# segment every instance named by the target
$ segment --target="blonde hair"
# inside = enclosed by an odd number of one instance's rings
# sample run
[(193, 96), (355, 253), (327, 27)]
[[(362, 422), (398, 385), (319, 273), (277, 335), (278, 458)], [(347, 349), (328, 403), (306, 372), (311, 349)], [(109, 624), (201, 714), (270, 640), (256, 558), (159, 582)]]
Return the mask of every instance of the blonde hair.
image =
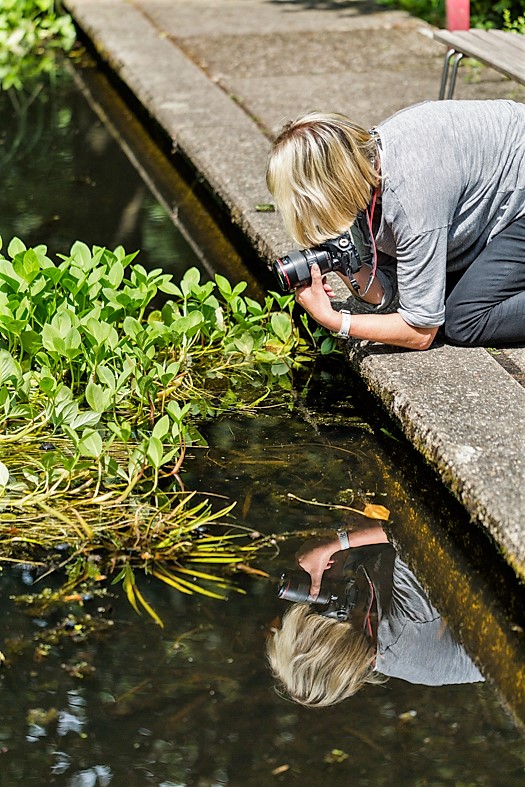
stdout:
[(386, 679), (374, 671), (375, 649), (370, 645), (363, 631), (356, 631), (349, 623), (323, 617), (312, 611), (308, 604), (292, 604), (283, 617), (282, 626), (267, 642), (267, 655), (272, 671), (280, 686), (293, 700), (305, 706), (314, 707), (326, 707), (337, 703), (353, 695), (366, 683), (382, 683)]
[(379, 177), (376, 168), (377, 147), (374, 137), (367, 131), (340, 114), (311, 112), (286, 125), (275, 141), (268, 162), (266, 176), (267, 185), (281, 212), (286, 229), (297, 244), (305, 246), (316, 245), (347, 230), (359, 212), (365, 210), (370, 201), (371, 191), (378, 183)]

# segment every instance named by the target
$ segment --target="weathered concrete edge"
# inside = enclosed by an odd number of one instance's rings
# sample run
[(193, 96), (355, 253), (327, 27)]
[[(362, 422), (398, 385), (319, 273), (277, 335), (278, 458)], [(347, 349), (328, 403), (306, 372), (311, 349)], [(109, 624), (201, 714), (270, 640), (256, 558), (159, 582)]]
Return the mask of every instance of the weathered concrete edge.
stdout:
[(480, 348), (466, 349), (443, 345), (422, 353), (397, 353), (388, 348), (348, 342), (348, 358), (372, 392), (380, 399), (390, 414), (398, 422), (408, 439), (438, 473), (444, 483), (460, 501), (472, 518), (480, 523), (498, 544), (506, 560), (521, 577), (525, 577), (525, 546), (523, 536), (523, 517), (525, 509), (525, 390), (504, 371), (488, 352)]
[[(218, 196), (230, 214), (261, 256), (269, 258), (281, 252), (286, 240), (277, 218), (269, 214), (258, 214), (254, 209), (255, 204), (266, 199), (261, 177), (269, 145), (255, 124), (172, 43), (165, 40), (132, 5), (115, 0), (67, 0), (66, 5), (102, 56), (167, 132)], [(500, 409), (497, 399), (489, 402), (479, 414), (481, 434), (468, 436), (485, 448), (485, 467), (481, 467), (480, 455), (476, 447), (467, 467), (453, 459), (459, 447), (454, 437), (463, 424), (451, 413), (449, 422), (433, 423), (428, 410), (415, 400), (415, 388), (402, 383), (409, 376), (422, 382), (422, 399), (436, 408), (443, 401), (438, 387), (433, 385), (432, 354), (379, 352), (366, 346), (351, 352), (352, 364), (402, 427), (415, 446), (438, 471), (444, 482), (462, 502), (473, 518), (480, 521), (500, 546), (517, 573), (525, 576), (525, 542), (522, 530), (523, 505), (508, 506), (517, 489), (523, 488), (525, 478), (522, 466), (509, 491), (510, 466), (504, 464), (509, 456), (519, 456), (519, 446), (497, 450), (503, 424), (493, 417)], [(465, 352), (448, 348), (440, 374), (462, 384), (469, 373)], [(495, 365), (493, 369), (484, 369), (487, 376), (496, 375), (498, 388), (516, 384)], [(515, 410), (514, 396), (518, 397), (520, 411), (525, 413), (524, 389), (513, 388), (507, 406)], [(491, 465), (500, 469), (500, 477), (482, 476)], [(158, 69), (158, 62), (163, 62), (162, 73)]]
[(66, 0), (65, 5), (80, 28), (91, 41), (101, 57), (128, 87), (155, 121), (168, 133), (174, 145), (193, 165), (262, 258), (270, 259), (276, 247), (287, 245), (280, 221), (275, 214), (258, 212), (256, 206), (269, 200), (262, 175), (270, 145), (253, 120), (228, 96), (208, 79), (198, 67), (133, 5), (122, 0)]

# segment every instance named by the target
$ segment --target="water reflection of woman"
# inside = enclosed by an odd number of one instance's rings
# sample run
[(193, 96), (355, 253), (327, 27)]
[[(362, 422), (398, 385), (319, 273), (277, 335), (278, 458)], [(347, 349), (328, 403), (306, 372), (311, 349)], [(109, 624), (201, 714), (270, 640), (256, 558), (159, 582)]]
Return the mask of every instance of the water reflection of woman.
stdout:
[[(416, 684), (439, 685), (482, 681), (483, 677), (461, 646), (457, 644), (437, 610), (432, 605), (413, 573), (399, 557), (380, 526), (342, 534), (320, 542), (307, 542), (298, 554), (298, 563), (311, 578), (309, 602), (292, 604), (283, 616), (282, 625), (268, 641), (268, 656), (272, 671), (286, 693), (297, 702), (310, 707), (330, 706), (351, 696), (367, 683), (382, 683), (388, 677), (397, 677)], [(315, 603), (326, 572), (345, 581), (351, 577), (359, 589), (357, 601), (344, 621), (324, 616)]]

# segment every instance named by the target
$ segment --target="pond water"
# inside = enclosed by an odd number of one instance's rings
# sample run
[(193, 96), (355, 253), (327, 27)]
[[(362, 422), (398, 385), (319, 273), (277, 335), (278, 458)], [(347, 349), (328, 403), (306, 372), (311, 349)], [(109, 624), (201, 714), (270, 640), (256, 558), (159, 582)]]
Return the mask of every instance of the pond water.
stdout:
[[(185, 486), (237, 501), (237, 521), (257, 531), (278, 533), (358, 525), (360, 517), (347, 508), (369, 502), (386, 506), (391, 513), (387, 533), (456, 632), (461, 631), (471, 653), (494, 680), (473, 684), (421, 686), (393, 678), (381, 686), (367, 686), (353, 698), (333, 708), (308, 710), (276, 694), (265, 658), (265, 640), (287, 603), (276, 598), (276, 581), (283, 570), (294, 567), (294, 555), (304, 539), (294, 538), (259, 561), (270, 579), (242, 578), (245, 595), (235, 594), (226, 602), (181, 595), (145, 577), (138, 579), (141, 590), (166, 624), (162, 630), (132, 610), (119, 587), (109, 586), (100, 598), (76, 598), (44, 614), (14, 602), (12, 597), (40, 589), (29, 567), (4, 567), (0, 575), (0, 716), (0, 785), (124, 785), (265, 787), (272, 784), (329, 785), (480, 785), (508, 787), (525, 783), (525, 749), (522, 735), (500, 698), (523, 720), (523, 595), (492, 556), (487, 570), (487, 545), (472, 531), (465, 513), (451, 500), (350, 374), (333, 361), (320, 367), (308, 385), (300, 384), (295, 412), (270, 408), (255, 417), (225, 417), (206, 426), (210, 449), (197, 451), (184, 465)], [(139, 259), (145, 267), (161, 265), (176, 276), (193, 264), (207, 271), (223, 258), (227, 269), (237, 252), (222, 248), (213, 263), (203, 249), (213, 246), (214, 229), (208, 221), (206, 237), (189, 237), (175, 226), (162, 194), (151, 192), (66, 71), (51, 90), (38, 96), (23, 119), (16, 117), (4, 95), (0, 96), (0, 233), (6, 240), (16, 233), (28, 244), (47, 243), (53, 252), (66, 250), (74, 240), (141, 250)]]

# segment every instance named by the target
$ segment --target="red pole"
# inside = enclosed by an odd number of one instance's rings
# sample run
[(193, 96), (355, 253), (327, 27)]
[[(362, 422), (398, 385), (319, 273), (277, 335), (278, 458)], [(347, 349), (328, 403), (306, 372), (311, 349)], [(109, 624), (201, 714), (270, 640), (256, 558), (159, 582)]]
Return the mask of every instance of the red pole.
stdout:
[(470, 0), (446, 0), (446, 26), (448, 30), (455, 31), (468, 30), (470, 26)]

